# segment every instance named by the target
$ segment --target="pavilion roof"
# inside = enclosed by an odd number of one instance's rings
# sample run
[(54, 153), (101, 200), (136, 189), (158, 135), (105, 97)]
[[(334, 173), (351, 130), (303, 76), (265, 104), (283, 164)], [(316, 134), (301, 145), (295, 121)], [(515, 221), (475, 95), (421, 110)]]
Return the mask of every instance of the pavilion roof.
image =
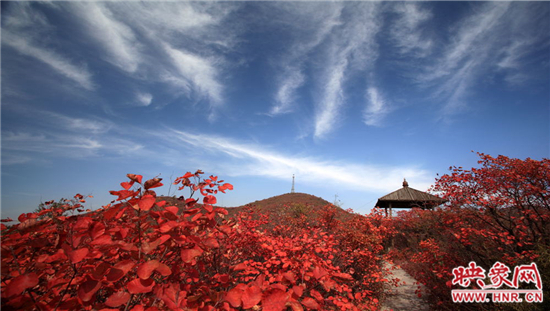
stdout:
[(431, 208), (437, 206), (446, 202), (447, 201), (438, 197), (409, 187), (407, 182), (405, 179), (403, 183), (403, 188), (399, 189), (384, 196), (379, 198), (376, 204), (377, 207), (384, 208), (411, 208), (415, 207), (426, 208)]

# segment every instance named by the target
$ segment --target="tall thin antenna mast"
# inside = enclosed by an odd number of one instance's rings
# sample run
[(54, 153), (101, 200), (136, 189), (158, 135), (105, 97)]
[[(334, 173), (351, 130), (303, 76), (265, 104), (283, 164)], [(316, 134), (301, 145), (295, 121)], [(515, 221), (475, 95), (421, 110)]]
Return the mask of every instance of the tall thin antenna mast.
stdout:
[(294, 188), (295, 184), (295, 177), (293, 173), (293, 177), (292, 184), (291, 193), (295, 193), (295, 186)]

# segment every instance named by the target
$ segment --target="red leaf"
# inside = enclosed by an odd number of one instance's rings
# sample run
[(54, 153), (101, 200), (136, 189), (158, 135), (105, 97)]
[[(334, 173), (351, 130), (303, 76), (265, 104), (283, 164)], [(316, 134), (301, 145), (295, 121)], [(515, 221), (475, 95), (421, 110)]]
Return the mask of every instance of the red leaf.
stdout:
[(208, 204), (212, 205), (216, 204), (217, 201), (215, 196), (211, 195), (208, 195), (203, 198), (203, 202), (204, 204)]
[(10, 297), (15, 295), (19, 295), (28, 288), (31, 288), (37, 285), (39, 281), (38, 276), (34, 273), (30, 273), (28, 274), (20, 275), (12, 280), (8, 285), (5, 293), (6, 297)]
[(237, 308), (241, 306), (241, 300), (243, 293), (243, 292), (245, 285), (241, 283), (242, 284), (239, 284), (234, 288), (228, 291), (225, 296), (224, 300), (228, 302), (235, 308)]
[(312, 297), (316, 299), (316, 300), (322, 302), (320, 301), (324, 301), (324, 298), (322, 296), (317, 290), (311, 289), (310, 293)]
[(299, 297), (301, 297), (304, 291), (304, 287), (302, 286), (295, 285), (297, 286), (293, 286), (293, 288), (292, 288), (295, 294)]
[(117, 307), (123, 304), (128, 303), (126, 302), (130, 299), (130, 295), (127, 291), (122, 290), (113, 294), (106, 300), (105, 304), (110, 307)]
[(118, 206), (114, 206), (107, 209), (102, 213), (105, 220), (110, 220), (119, 212), (119, 208)]
[(206, 239), (203, 243), (210, 248), (218, 248), (220, 245), (216, 238), (211, 237), (211, 238)]
[(107, 280), (111, 282), (115, 282), (122, 278), (123, 277), (134, 267), (135, 263), (131, 260), (123, 260), (125, 261), (118, 262), (114, 267), (110, 269), (109, 273), (106, 276)]
[(190, 263), (198, 256), (202, 255), (203, 251), (203, 250), (197, 247), (190, 249), (183, 249), (181, 252), (181, 256), (182, 260), (186, 263)]
[(161, 263), (157, 260), (152, 260), (145, 263), (141, 264), (137, 271), (138, 276), (142, 279), (148, 279), (154, 271), (158, 271), (161, 275), (166, 276), (171, 274), (172, 273), (170, 268), (166, 265), (162, 263)]
[(248, 266), (244, 263), (240, 263), (236, 265), (233, 268), (234, 271), (237, 271), (246, 270)]
[(328, 272), (324, 269), (317, 266), (317, 267), (314, 268), (313, 273), (314, 277), (319, 280), (320, 279), (328, 274)]
[(100, 222), (96, 222), (93, 226), (91, 234), (92, 240), (97, 238), (105, 233), (105, 228), (106, 228), (104, 224)]
[(91, 300), (96, 292), (98, 291), (101, 286), (101, 282), (88, 278), (88, 280), (83, 283), (80, 284), (78, 291), (78, 296), (82, 301), (87, 302)]
[(103, 245), (112, 244), (112, 240), (110, 235), (109, 234), (105, 234), (93, 240), (90, 244), (93, 245)]
[(131, 181), (136, 182), (141, 184), (142, 180), (142, 176), (141, 175), (131, 174), (127, 174), (127, 176)]
[(224, 193), (225, 193), (225, 190), (233, 190), (233, 185), (229, 184), (230, 183), (226, 183), (218, 187), (218, 191), (219, 190)]
[(137, 271), (137, 275), (142, 279), (148, 279), (156, 268), (157, 268), (159, 264), (159, 260), (151, 260), (149, 261), (144, 263), (140, 265)]
[(154, 280), (150, 279), (144, 280), (137, 278), (127, 284), (127, 288), (130, 294), (146, 293), (151, 292), (155, 284)]
[(289, 296), (285, 291), (279, 289), (270, 290), (266, 297), (262, 301), (262, 307), (263, 305), (262, 311), (281, 311), (285, 309), (285, 306)]
[(167, 276), (171, 274), (172, 272), (170, 268), (166, 265), (162, 263), (159, 263), (158, 267), (155, 270), (163, 276)]
[(163, 185), (161, 182), (162, 178), (152, 178), (154, 179), (147, 180), (144, 185), (145, 190), (146, 189), (150, 189), (162, 186)]
[(118, 201), (123, 200), (134, 195), (135, 194), (134, 191), (126, 190), (121, 190), (119, 191), (110, 191), (110, 194), (115, 195), (119, 196), (118, 197), (117, 199)]
[(177, 216), (178, 212), (179, 212), (179, 208), (175, 206), (167, 206), (169, 207), (164, 208), (168, 211), (172, 213)]
[(121, 185), (125, 190), (127, 190), (131, 188), (134, 182), (133, 181), (129, 183), (127, 182), (122, 182)]
[(173, 228), (179, 225), (178, 222), (174, 221), (170, 221), (163, 223), (160, 227), (160, 232), (164, 233), (168, 232)]
[(149, 211), (156, 201), (156, 199), (151, 195), (144, 195), (138, 203), (140, 210)]
[(291, 309), (294, 311), (302, 311), (304, 310), (301, 304), (297, 302), (293, 301), (291, 301), (290, 304)]
[(242, 307), (245, 309), (251, 308), (258, 304), (261, 300), (262, 298), (262, 294), (261, 290), (258, 286), (254, 285), (251, 286), (246, 288), (242, 295)]
[(106, 276), (106, 279), (111, 282), (115, 282), (121, 279), (125, 274), (121, 269), (115, 268), (111, 268)]
[(301, 303), (305, 306), (310, 309), (313, 309), (318, 310), (320, 307), (320, 305), (313, 299), (309, 297), (307, 297), (303, 299)]
[(69, 257), (71, 261), (71, 263), (75, 264), (81, 261), (85, 258), (89, 251), (87, 248), (82, 248), (77, 250), (76, 250), (69, 253)]
[(128, 260), (121, 261), (115, 264), (114, 267), (123, 271), (124, 273), (125, 274), (133, 268), (135, 264), (132, 260), (128, 259)]
[(48, 256), (46, 260), (43, 262), (50, 263), (61, 260), (66, 260), (67, 258), (63, 249), (58, 249), (58, 250), (55, 254)]
[(288, 271), (284, 273), (283, 274), (284, 278), (291, 282), (293, 284), (297, 283), (296, 282), (295, 275), (292, 271)]
[(103, 262), (98, 265), (96, 265), (92, 272), (93, 273), (89, 276), (93, 279), (99, 281), (101, 281), (106, 274), (107, 272), (111, 267), (108, 263), (104, 262)]

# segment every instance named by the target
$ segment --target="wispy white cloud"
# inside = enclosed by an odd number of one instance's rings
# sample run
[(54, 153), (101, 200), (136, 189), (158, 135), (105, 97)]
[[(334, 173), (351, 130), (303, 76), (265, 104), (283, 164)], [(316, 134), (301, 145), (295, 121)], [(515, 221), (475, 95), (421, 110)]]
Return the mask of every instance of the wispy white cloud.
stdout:
[(29, 115), (29, 108), (24, 105), (16, 106), (12, 105), (10, 109), (10, 115), (19, 114), (23, 124), (29, 124), (23, 127), (13, 126), (8, 131), (2, 131), (2, 157), (8, 160), (2, 165), (24, 163), (15, 159), (19, 157), (27, 162), (34, 162), (51, 157), (58, 158), (84, 158), (104, 156), (118, 156), (143, 150), (144, 146), (128, 138), (128, 134), (110, 121), (94, 117), (74, 117), (59, 113), (34, 108)]
[(143, 106), (149, 106), (152, 102), (153, 96), (151, 95), (153, 94), (140, 92), (136, 94), (136, 98), (140, 105)]
[[(293, 174), (299, 175), (301, 179), (315, 185), (327, 187), (332, 189), (343, 187), (364, 191), (388, 191), (395, 190), (396, 180), (401, 180), (404, 176), (415, 181), (415, 186), (427, 189), (431, 182), (430, 174), (426, 170), (413, 166), (399, 166), (391, 167), (323, 160), (317, 158), (283, 154), (260, 145), (244, 143), (221, 137), (201, 134), (196, 134), (175, 130), (169, 130), (158, 134), (159, 138), (169, 141), (171, 146), (179, 146), (184, 149), (191, 148), (204, 152), (210, 156), (201, 159), (207, 163), (199, 163), (224, 175), (243, 176), (260, 176), (285, 180)], [(227, 165), (230, 161), (231, 165)]]
[(7, 151), (27, 151), (35, 153), (56, 154), (56, 155), (65, 154), (66, 157), (92, 156), (96, 151), (103, 146), (97, 140), (79, 135), (73, 135), (58, 133), (46, 133), (35, 134), (28, 132), (13, 132), (9, 132), (3, 133), (2, 137), (3, 143), (3, 148)]
[(386, 101), (379, 91), (376, 87), (371, 86), (367, 89), (366, 96), (367, 100), (367, 104), (364, 110), (363, 114), (364, 124), (371, 126), (380, 126), (383, 119), (388, 112), (388, 105)]
[(322, 5), (309, 3), (277, 3), (276, 21), (282, 24), (284, 29), (288, 29), (292, 38), (292, 42), (289, 47), (284, 56), (276, 62), (276, 68), (281, 69), (278, 75), (278, 84), (274, 102), (269, 114), (273, 116), (288, 113), (294, 111), (293, 106), (297, 97), (297, 90), (301, 88), (307, 79), (304, 70), (308, 61), (308, 56), (321, 44), (325, 41), (335, 27), (342, 23), (340, 21), (340, 16), (343, 5), (342, 3), (323, 3)]
[(32, 57), (48, 65), (58, 73), (75, 82), (81, 87), (88, 90), (93, 90), (95, 87), (92, 81), (92, 74), (90, 73), (85, 65), (75, 65), (70, 59), (63, 56), (50, 48), (37, 46), (26, 37), (24, 33), (15, 34), (3, 29), (2, 34), (2, 42), (7, 45), (15, 49), (22, 54)]
[[(234, 5), (221, 3), (161, 2), (152, 3), (144, 2), (92, 2), (90, 3), (73, 3), (67, 8), (83, 21), (85, 33), (102, 47), (101, 54), (105, 60), (124, 70), (133, 78), (140, 80), (163, 82), (173, 96), (186, 96), (189, 100), (175, 101), (183, 104), (198, 103), (208, 105), (208, 119), (213, 121), (224, 100), (224, 85), (221, 78), (228, 66), (224, 54), (231, 50), (236, 40), (238, 28), (221, 24), (226, 16), (232, 12)], [(137, 100), (143, 105), (150, 104), (149, 95), (140, 94)]]
[(302, 85), (305, 81), (305, 77), (301, 70), (291, 67), (287, 71), (278, 88), (275, 98), (275, 105), (271, 107), (270, 115), (274, 116), (276, 115), (288, 113), (293, 111), (293, 104), (296, 98), (296, 92)]
[(109, 3), (99, 2), (79, 2), (77, 3), (72, 3), (70, 7), (71, 12), (80, 18), (88, 33), (92, 38), (102, 45), (106, 54), (105, 60), (106, 60), (123, 70), (132, 73), (136, 71), (141, 61), (140, 44), (133, 30), (127, 25), (119, 21), (115, 13), (109, 7)]
[(402, 54), (411, 54), (418, 57), (425, 57), (430, 53), (433, 47), (433, 42), (430, 38), (426, 38), (423, 34), (422, 29), (423, 24), (424, 24), (432, 18), (431, 12), (427, 9), (423, 8), (421, 3), (410, 2), (406, 3), (396, 3), (392, 7), (395, 13), (397, 13), (398, 17), (395, 22), (391, 24), (390, 32), (392, 40)]
[(541, 35), (539, 30), (541, 18), (537, 18), (532, 9), (522, 3), (500, 2), (491, 2), (478, 5), (474, 11), (451, 28), (450, 42), (443, 50), (441, 55), (435, 59), (434, 65), (428, 67), (426, 71), (417, 76), (420, 83), (433, 89), (432, 96), (444, 103), (441, 110), (441, 117), (445, 119), (468, 108), (467, 97), (472, 94), (474, 86), (480, 83), (487, 74), (496, 69), (500, 69), (510, 83), (524, 79), (526, 75), (519, 69), (527, 62), (525, 56), (539, 48), (548, 44), (548, 35)]
[(196, 90), (200, 97), (206, 97), (214, 105), (218, 105), (222, 103), (222, 85), (218, 82), (217, 77), (218, 73), (214, 62), (203, 57), (198, 56), (191, 53), (174, 48), (166, 44), (164, 48), (166, 52), (170, 57), (180, 76), (173, 77), (178, 81), (182, 81), (181, 83), (186, 87), (193, 86), (193, 89)]
[(175, 35), (193, 35), (197, 32), (208, 32), (207, 27), (217, 25), (224, 16), (230, 12), (229, 8), (219, 5), (216, 7), (208, 3), (174, 2), (169, 2), (160, 1), (156, 2), (142, 2), (138, 3), (126, 2), (118, 2), (111, 7), (123, 16), (126, 22), (130, 23), (134, 22), (133, 25), (143, 31), (149, 30), (152, 35), (159, 36), (165, 39), (171, 38)]
[(73, 117), (58, 113), (36, 109), (33, 109), (33, 113), (26, 117), (37, 119), (35, 125), (46, 125), (50, 128), (55, 128), (60, 130), (74, 132), (85, 135), (94, 134), (102, 134), (107, 132), (115, 126), (111, 121), (97, 118), (83, 118)]
[(315, 127), (314, 136), (317, 138), (322, 138), (334, 129), (339, 115), (339, 110), (344, 102), (344, 96), (342, 88), (344, 81), (344, 73), (348, 63), (345, 58), (339, 61), (341, 62), (330, 67), (330, 71), (326, 77), (325, 76), (326, 81), (323, 86), (324, 91), (322, 97), (318, 103), (318, 108), (315, 117)]
[(345, 102), (344, 85), (348, 76), (365, 71), (370, 72), (371, 68), (378, 56), (378, 45), (376, 41), (376, 36), (380, 29), (381, 23), (377, 16), (381, 5), (377, 3), (353, 3), (344, 8), (341, 20), (342, 24), (333, 31), (327, 49), (327, 57), (325, 61), (321, 86), (321, 96), (317, 102), (316, 108), (314, 138), (323, 138), (334, 130), (340, 120), (340, 111)]
[(314, 138), (323, 139), (337, 128), (342, 116), (341, 112), (346, 102), (345, 85), (349, 77), (359, 73), (370, 72), (372, 67), (378, 56), (378, 46), (376, 42), (376, 36), (380, 29), (381, 21), (379, 15), (380, 3), (348, 3), (336, 2), (319, 4), (305, 3), (287, 3), (277, 7), (272, 14), (285, 17), (275, 19), (283, 29), (291, 29), (291, 41), (287, 50), (275, 64), (278, 71), (278, 83), (273, 105), (270, 110), (270, 115), (274, 116), (294, 111), (298, 90), (307, 82), (313, 85), (316, 90), (313, 96), (314, 106), (312, 130)]
[[(31, 8), (32, 2), (28, 1), (22, 1), (14, 5), (9, 7), (8, 14), (3, 15), (4, 28), (5, 27), (12, 30), (16, 29), (20, 31), (28, 30), (30, 28), (51, 28), (48, 20), (44, 14)], [(34, 29), (36, 31), (40, 29)]]

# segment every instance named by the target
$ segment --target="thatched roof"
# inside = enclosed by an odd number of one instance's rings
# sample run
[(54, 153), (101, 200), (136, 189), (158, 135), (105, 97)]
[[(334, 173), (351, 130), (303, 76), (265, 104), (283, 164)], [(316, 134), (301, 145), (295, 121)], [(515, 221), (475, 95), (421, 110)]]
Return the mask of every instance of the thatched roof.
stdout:
[(411, 208), (415, 207), (426, 208), (431, 208), (437, 206), (446, 202), (447, 201), (438, 197), (415, 189), (409, 187), (407, 182), (405, 179), (403, 183), (403, 188), (390, 193), (378, 199), (376, 206), (382, 208)]

